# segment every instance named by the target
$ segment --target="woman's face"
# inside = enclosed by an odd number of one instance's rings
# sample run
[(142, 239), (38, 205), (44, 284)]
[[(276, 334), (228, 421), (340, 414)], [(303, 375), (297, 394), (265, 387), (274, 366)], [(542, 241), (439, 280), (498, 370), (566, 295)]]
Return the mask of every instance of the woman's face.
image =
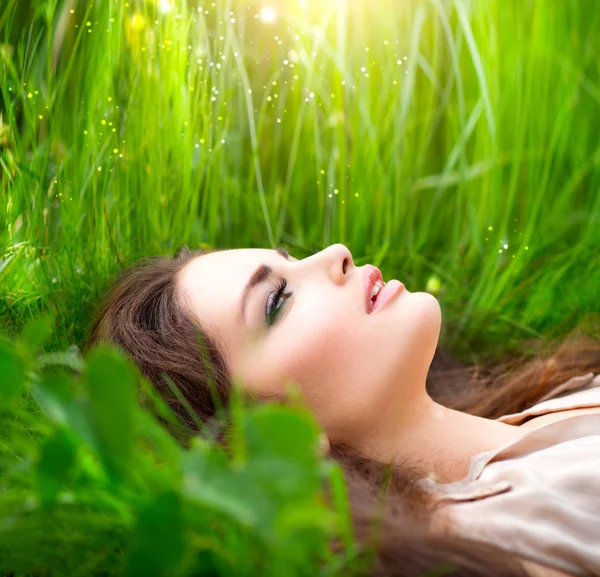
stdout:
[[(310, 257), (299, 260), (275, 250), (263, 249), (236, 249), (205, 254), (195, 258), (186, 265), (178, 278), (177, 293), (180, 306), (187, 306), (206, 332), (222, 345), (231, 374), (247, 390), (259, 397), (283, 399), (290, 383), (297, 384), (303, 396), (330, 439), (348, 442), (364, 434), (393, 407), (396, 415), (407, 414), (411, 406), (425, 391), (425, 379), (437, 345), (441, 322), (441, 311), (437, 300), (426, 292), (411, 292), (404, 288), (380, 309), (369, 315), (366, 309), (363, 279), (364, 267), (355, 267), (349, 250), (343, 244), (335, 244)], [(245, 294), (245, 286), (263, 263), (272, 270), (258, 277), (259, 282)], [(280, 282), (286, 282), (285, 289), (278, 300), (275, 295)], [(267, 321), (265, 310), (266, 305), (274, 307)]]

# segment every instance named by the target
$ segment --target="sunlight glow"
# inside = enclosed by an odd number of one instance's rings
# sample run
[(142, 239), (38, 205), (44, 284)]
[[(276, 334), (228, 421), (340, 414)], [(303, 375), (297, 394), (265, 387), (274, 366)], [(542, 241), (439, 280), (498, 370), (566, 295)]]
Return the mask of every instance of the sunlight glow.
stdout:
[(275, 22), (276, 18), (276, 14), (274, 9), (272, 7), (268, 6), (264, 6), (261, 11), (260, 14), (260, 19), (267, 23), (271, 23)]
[(173, 7), (173, 0), (158, 0), (158, 3), (157, 1), (159, 11), (165, 14), (171, 11)]

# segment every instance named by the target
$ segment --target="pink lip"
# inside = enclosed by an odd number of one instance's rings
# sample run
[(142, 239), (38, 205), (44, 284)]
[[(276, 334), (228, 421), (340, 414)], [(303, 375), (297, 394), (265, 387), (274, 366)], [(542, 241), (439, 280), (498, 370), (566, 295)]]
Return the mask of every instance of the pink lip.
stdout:
[(372, 289), (374, 285), (378, 280), (383, 282), (382, 274), (378, 268), (372, 265), (368, 264), (364, 266), (363, 275), (363, 282), (365, 298), (365, 306), (367, 314), (370, 314), (371, 310), (371, 297)]
[(384, 282), (380, 270), (372, 265), (368, 264), (364, 266), (363, 275), (363, 283), (365, 294), (365, 306), (367, 314), (374, 312), (382, 307), (394, 297), (404, 286), (401, 282), (395, 279), (390, 280), (379, 293), (374, 306), (372, 306), (371, 300), (372, 288), (377, 281)]

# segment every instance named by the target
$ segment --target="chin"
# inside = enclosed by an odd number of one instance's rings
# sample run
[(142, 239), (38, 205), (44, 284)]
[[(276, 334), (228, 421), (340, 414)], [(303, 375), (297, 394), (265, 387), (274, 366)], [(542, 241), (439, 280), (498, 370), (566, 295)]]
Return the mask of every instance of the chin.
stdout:
[(428, 312), (432, 322), (432, 324), (436, 331), (438, 336), (440, 332), (441, 327), (442, 315), (441, 306), (439, 302), (435, 296), (427, 292), (423, 292), (425, 300), (428, 305)]
[(408, 295), (411, 300), (409, 308), (413, 327), (425, 342), (429, 342), (436, 347), (440, 335), (442, 318), (442, 313), (440, 304), (436, 297), (429, 293), (425, 292), (415, 292)]

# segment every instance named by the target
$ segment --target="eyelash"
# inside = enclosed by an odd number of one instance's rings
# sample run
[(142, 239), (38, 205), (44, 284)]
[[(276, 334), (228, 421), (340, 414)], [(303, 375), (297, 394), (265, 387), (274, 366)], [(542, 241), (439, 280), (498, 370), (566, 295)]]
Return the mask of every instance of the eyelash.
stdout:
[[(274, 288), (274, 292), (269, 293), (265, 306), (265, 319), (267, 326), (271, 326), (275, 323), (280, 307), (276, 308), (275, 307), (287, 285), (287, 280), (282, 278), (278, 285)], [(290, 292), (286, 293), (286, 297), (283, 302), (293, 294)]]

